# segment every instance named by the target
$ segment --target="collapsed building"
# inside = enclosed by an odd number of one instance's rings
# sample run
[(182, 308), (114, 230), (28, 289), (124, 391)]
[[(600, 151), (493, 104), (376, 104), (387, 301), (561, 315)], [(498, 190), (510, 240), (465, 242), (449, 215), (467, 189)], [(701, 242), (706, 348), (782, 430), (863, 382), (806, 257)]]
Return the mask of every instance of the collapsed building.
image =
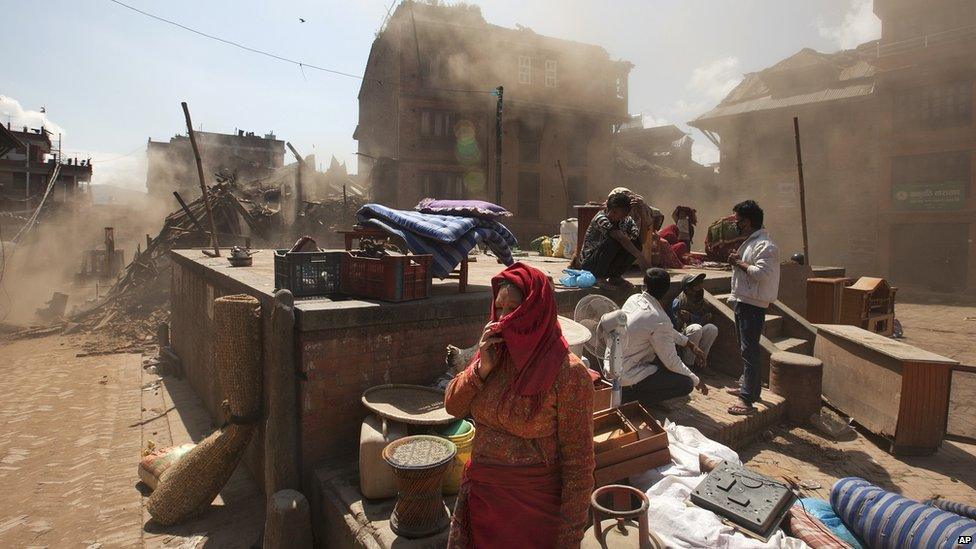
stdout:
[(976, 79), (976, 4), (966, 1), (875, 0), (873, 9), (882, 22), (882, 38), (848, 50), (826, 55), (807, 48), (763, 71), (749, 74), (716, 107), (689, 123), (712, 138), (721, 151), (721, 183), (734, 200), (754, 197), (768, 208), (767, 220), (784, 250), (801, 249), (795, 146), (791, 117), (799, 117), (812, 261), (844, 265), (854, 274), (872, 273), (889, 277), (897, 284), (925, 291), (976, 291), (976, 234), (974, 190), (976, 153), (976, 123), (973, 116)]
[(45, 198), (48, 211), (90, 203), (88, 188), (92, 174), (91, 159), (63, 158), (60, 151), (60, 137), (52, 142), (51, 133), (44, 128), (33, 129), (25, 127), (13, 130), (8, 123), (7, 127), (0, 125), (0, 212), (6, 213), (3, 219), (14, 219), (13, 226), (21, 226)]
[[(198, 144), (206, 153), (203, 157), (204, 173), (219, 173), (227, 179), (244, 180), (254, 179), (270, 175), (273, 171), (284, 166), (285, 145), (272, 132), (261, 136), (241, 129), (232, 134), (194, 131)], [(194, 159), (188, 136), (176, 135), (167, 142), (148, 140), (147, 151), (148, 166), (147, 171), (147, 190), (151, 197), (171, 201), (173, 190), (183, 194), (199, 192)]]
[[(574, 213), (573, 207), (612, 189), (613, 157), (611, 146), (614, 127), (628, 120), (627, 82), (632, 63), (612, 60), (604, 48), (540, 35), (525, 27), (511, 29), (489, 24), (476, 6), (431, 5), (408, 1), (400, 4), (373, 43), (359, 95), (359, 122), (353, 137), (359, 142), (359, 174), (370, 174), (374, 201), (398, 208), (412, 208), (422, 197), (492, 200), (516, 214), (506, 225), (521, 239), (551, 232), (561, 220)], [(502, 97), (492, 93), (499, 85), (504, 87)], [(502, 118), (500, 138), (496, 122), (499, 113)]]

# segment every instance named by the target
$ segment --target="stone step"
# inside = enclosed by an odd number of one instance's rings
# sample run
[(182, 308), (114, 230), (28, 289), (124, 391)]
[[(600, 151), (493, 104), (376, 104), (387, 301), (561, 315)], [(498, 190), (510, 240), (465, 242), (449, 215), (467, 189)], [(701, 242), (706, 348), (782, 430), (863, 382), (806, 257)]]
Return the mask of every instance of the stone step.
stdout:
[(781, 336), (784, 323), (783, 316), (771, 314), (766, 314), (763, 329), (763, 334), (770, 339), (777, 339)]
[(779, 349), (783, 351), (792, 352), (802, 354), (809, 354), (810, 350), (808, 345), (809, 341), (799, 338), (793, 338), (787, 337), (774, 340), (774, 345)]

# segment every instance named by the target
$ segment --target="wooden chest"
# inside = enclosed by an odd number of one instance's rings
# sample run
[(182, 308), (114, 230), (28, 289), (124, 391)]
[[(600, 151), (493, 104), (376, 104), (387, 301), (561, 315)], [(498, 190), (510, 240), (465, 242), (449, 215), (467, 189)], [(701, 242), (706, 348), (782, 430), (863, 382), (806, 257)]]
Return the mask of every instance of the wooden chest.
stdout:
[(936, 452), (946, 434), (952, 374), (956, 361), (891, 339), (855, 326), (819, 324), (814, 353), (823, 363), (823, 393), (826, 401), (864, 427), (888, 440), (892, 454), (925, 455)]

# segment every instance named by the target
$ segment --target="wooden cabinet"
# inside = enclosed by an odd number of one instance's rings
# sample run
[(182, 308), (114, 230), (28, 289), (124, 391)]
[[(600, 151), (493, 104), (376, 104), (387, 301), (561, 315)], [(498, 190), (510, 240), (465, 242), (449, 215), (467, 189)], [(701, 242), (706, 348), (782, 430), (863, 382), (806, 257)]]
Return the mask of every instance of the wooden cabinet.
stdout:
[(826, 401), (867, 429), (888, 439), (891, 453), (909, 455), (927, 455), (935, 452), (941, 444), (946, 431), (952, 375), (956, 361), (891, 339), (855, 326), (819, 324), (814, 354), (823, 362), (823, 394)]
[(894, 311), (896, 288), (892, 287), (884, 278), (862, 277), (853, 284), (843, 288), (839, 324), (857, 326), (866, 330), (886, 336), (892, 335), (894, 327)]
[(842, 294), (845, 285), (850, 282), (849, 278), (840, 277), (840, 278), (807, 278), (806, 318), (810, 323), (821, 324), (837, 324), (840, 320), (840, 314)]

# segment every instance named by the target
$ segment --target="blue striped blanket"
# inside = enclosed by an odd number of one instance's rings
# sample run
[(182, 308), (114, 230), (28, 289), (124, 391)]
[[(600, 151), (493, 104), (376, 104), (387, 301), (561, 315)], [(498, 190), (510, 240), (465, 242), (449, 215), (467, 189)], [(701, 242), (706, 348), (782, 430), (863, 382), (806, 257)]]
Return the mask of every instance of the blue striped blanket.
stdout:
[(469, 217), (430, 214), (393, 209), (377, 204), (366, 204), (357, 213), (358, 222), (362, 225), (372, 225), (402, 238), (411, 252), (415, 254), (429, 254), (433, 256), (433, 275), (444, 279), (478, 243), (483, 242), (506, 266), (515, 263), (510, 248), (517, 246), (517, 240), (507, 228), (498, 221)]
[(874, 549), (949, 549), (955, 547), (960, 539), (976, 539), (976, 522), (943, 510), (911, 500), (878, 487), (861, 478), (847, 477), (837, 481), (831, 489), (830, 502), (836, 514), (854, 534), (858, 536), (865, 546)]

